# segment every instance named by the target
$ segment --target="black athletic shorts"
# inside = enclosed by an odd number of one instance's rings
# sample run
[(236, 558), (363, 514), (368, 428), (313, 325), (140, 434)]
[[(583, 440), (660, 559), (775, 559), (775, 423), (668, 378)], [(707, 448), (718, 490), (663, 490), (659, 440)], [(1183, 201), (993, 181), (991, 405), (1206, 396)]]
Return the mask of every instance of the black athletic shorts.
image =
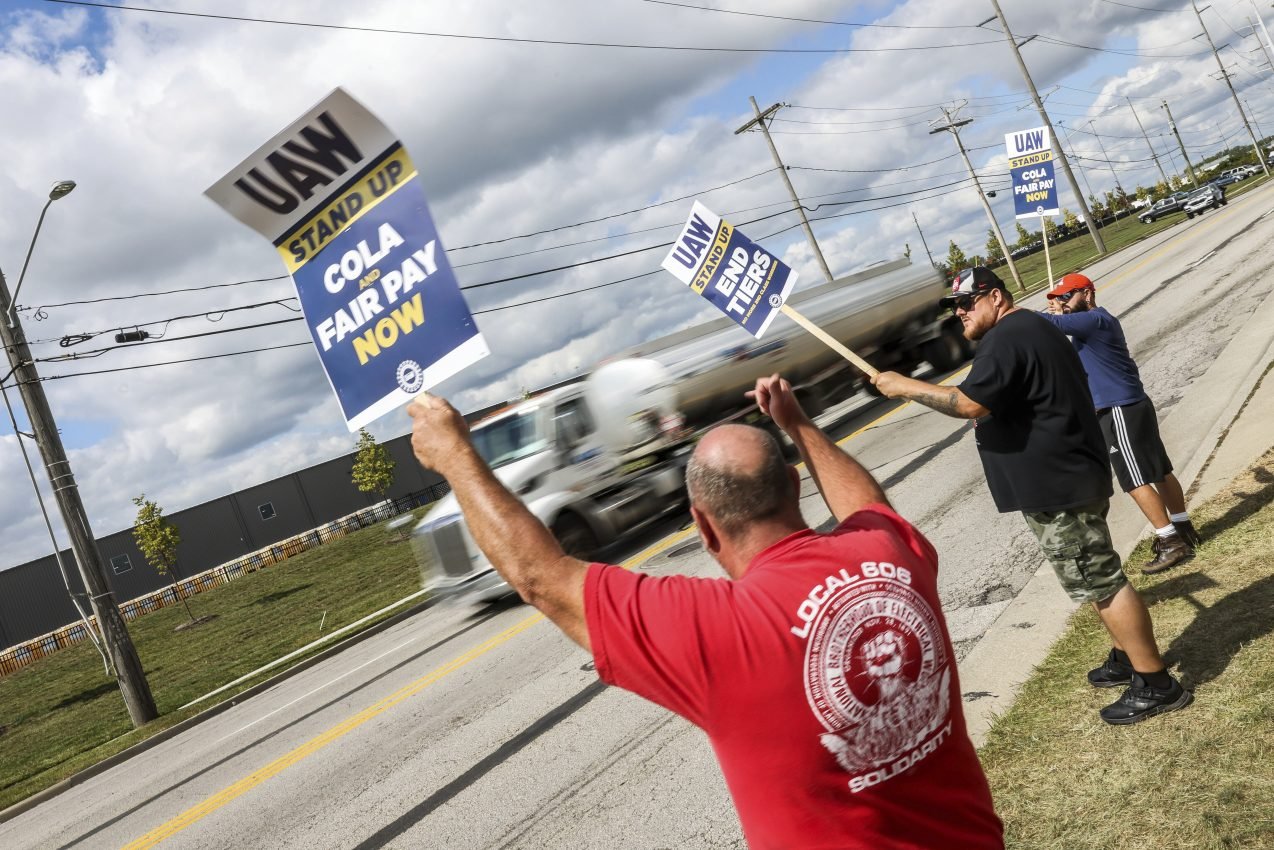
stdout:
[(1173, 468), (1159, 433), (1155, 409), (1150, 399), (1146, 398), (1132, 404), (1098, 410), (1098, 417), (1107, 446), (1110, 460), (1122, 490), (1127, 492), (1147, 484), (1156, 484), (1166, 478)]

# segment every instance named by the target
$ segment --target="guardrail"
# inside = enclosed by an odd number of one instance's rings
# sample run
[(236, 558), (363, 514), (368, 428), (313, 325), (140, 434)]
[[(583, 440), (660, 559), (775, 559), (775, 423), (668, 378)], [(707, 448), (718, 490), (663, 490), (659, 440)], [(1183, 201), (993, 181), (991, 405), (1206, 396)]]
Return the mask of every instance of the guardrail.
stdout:
[[(165, 587), (120, 604), (120, 613), (127, 622), (143, 615), (180, 602), (178, 591), (186, 597), (220, 586), (362, 529), (436, 501), (448, 492), (449, 486), (444, 482), (394, 500), (388, 500), (247, 554)], [(84, 622), (78, 621), (9, 648), (0, 653), (0, 676), (7, 675), (59, 650), (85, 641), (89, 637)], [(96, 618), (90, 615), (89, 620), (96, 630)]]

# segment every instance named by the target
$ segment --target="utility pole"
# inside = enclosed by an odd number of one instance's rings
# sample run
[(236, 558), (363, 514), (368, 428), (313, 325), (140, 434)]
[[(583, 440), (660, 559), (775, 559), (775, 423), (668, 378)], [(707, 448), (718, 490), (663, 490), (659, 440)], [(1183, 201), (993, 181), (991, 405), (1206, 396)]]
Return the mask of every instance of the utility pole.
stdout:
[(1155, 150), (1147, 134), (1136, 110), (1130, 98), (1125, 96), (1128, 105), (1150, 150), (1153, 160), (1163, 179), (1165, 186), (1170, 186), (1168, 178), (1162, 167)]
[(1254, 1), (1255, 0), (1249, 0), (1251, 6), (1257, 22), (1261, 31), (1264, 35), (1264, 41), (1258, 35), (1258, 39), (1267, 58), (1271, 65), (1271, 70), (1274, 71), (1274, 42), (1270, 42), (1270, 36), (1262, 17)]
[[(1072, 152), (1070, 156), (1074, 160), (1089, 196), (1095, 196), (1087, 179), (1086, 172), (1078, 158), (1073, 152), (1073, 143), (1071, 146)], [(1067, 128), (1065, 142), (1069, 142), (1073, 131)], [(1064, 141), (1059, 139), (1059, 149), (1061, 149), (1064, 157), (1066, 156), (1064, 148)], [(1064, 121), (1059, 121), (1058, 126), (1066, 130)]]
[(937, 268), (937, 265), (934, 261), (926, 240), (915, 213), (912, 210), (912, 216), (916, 226), (931, 265)]
[(1229, 89), (1244, 126), (1247, 130), (1252, 142), (1254, 150), (1266, 176), (1270, 175), (1269, 168), (1263, 155), (1258, 141), (1251, 127), (1230, 79), (1230, 74), (1226, 70), (1208, 31), (1202, 20), (1201, 13), (1195, 0), (1191, 0), (1191, 4), (1200, 25), (1213, 53), (1224, 81)]
[(828, 282), (834, 279), (815, 237), (808, 219), (788, 175), (785, 167), (769, 132), (766, 120), (770, 118), (785, 104), (776, 103), (763, 112), (759, 108), (755, 98), (750, 95), (749, 99), (756, 116), (737, 129), (735, 135), (750, 131), (755, 128), (760, 129), (765, 137), (776, 165), (790, 195), (796, 212), (800, 217), (802, 225), (817, 260)]
[(1253, 110), (1249, 102), (1244, 97), (1243, 101), (1247, 107), (1249, 112), (1252, 116), (1252, 121), (1258, 134), (1262, 141), (1266, 138), (1259, 124), (1259, 120), (1257, 119), (1255, 110)]
[(947, 130), (954, 138), (959, 152), (962, 157), (986, 214), (992, 230), (1000, 245), (1004, 258), (1019, 291), (1025, 293), (1025, 288), (1010, 252), (1009, 245), (1005, 239), (983, 189), (958, 132), (959, 127), (972, 123), (972, 118), (954, 120), (950, 111), (944, 107), (940, 107), (946, 123), (930, 130), (930, 135)]
[(1125, 212), (1127, 212), (1127, 195), (1120, 182), (1112, 160), (1110, 160), (1100, 136), (1096, 131), (1093, 120), (1089, 120), (1088, 124), (1093, 135), (1097, 140), (1099, 147), (1110, 170), (1120, 197), (1122, 199)]
[[(997, 0), (990, 1), (1018, 65), (1041, 119), (1047, 126), (1057, 148), (1060, 160), (1069, 185), (1076, 198), (1085, 220), (1089, 227), (1090, 234), (1099, 255), (1104, 255), (1108, 252), (1084, 197), (1081, 193), (1069, 163), (1062, 151), (1051, 121), (1019, 50), (1019, 46), (1013, 35)], [(981, 23), (989, 23), (992, 18)]]
[(0, 272), (0, 337), (21, 395), (59, 507), (62, 513), (85, 587), (115, 671), (116, 678), (133, 725), (139, 727), (157, 717), (157, 710), (141, 664), (107, 580), (101, 556), (41, 383), (4, 277)]
[(1186, 170), (1193, 185), (1197, 188), (1199, 184), (1192, 164), (1188, 156), (1186, 149), (1174, 120), (1167, 101), (1163, 100), (1161, 105), (1167, 114), (1170, 128), (1177, 141), (1186, 166)]

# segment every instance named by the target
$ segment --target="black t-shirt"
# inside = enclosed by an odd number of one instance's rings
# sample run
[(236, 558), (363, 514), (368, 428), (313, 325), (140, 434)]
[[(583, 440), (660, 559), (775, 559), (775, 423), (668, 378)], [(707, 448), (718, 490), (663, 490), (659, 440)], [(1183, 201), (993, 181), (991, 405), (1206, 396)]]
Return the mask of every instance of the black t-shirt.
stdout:
[(1061, 331), (1032, 311), (1018, 310), (1005, 316), (981, 339), (969, 374), (959, 388), (967, 396), (992, 412), (976, 422), (976, 440), (991, 494), (999, 512), (1064, 510), (1110, 498), (1113, 492), (1106, 445), (1097, 420), (1084, 369), (1072, 345)]

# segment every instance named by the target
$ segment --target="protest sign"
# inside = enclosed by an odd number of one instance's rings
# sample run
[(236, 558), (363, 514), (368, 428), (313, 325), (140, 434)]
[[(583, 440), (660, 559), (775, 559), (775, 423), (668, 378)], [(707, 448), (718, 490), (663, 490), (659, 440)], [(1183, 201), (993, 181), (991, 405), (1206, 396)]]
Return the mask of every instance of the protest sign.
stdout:
[(875, 375), (877, 371), (864, 360), (791, 307), (786, 302), (795, 284), (798, 274), (772, 254), (696, 201), (687, 222), (661, 266), (706, 299), (756, 338), (761, 338), (777, 314), (782, 313), (839, 353), (868, 375)]
[(751, 240), (696, 201), (686, 224), (661, 266), (710, 302), (755, 337), (761, 338), (786, 300), (796, 282), (797, 274), (772, 254)]
[(1018, 219), (1059, 214), (1059, 201), (1055, 175), (1050, 132), (1046, 126), (1004, 135), (1012, 181), (1015, 206), (1015, 214)]
[(489, 354), (488, 349), (463, 298), (427, 206), (415, 166), (394, 134), (362, 105), (338, 88), (205, 192), (216, 203), (269, 240), (279, 252), (292, 277), (309, 331), (351, 433)]

